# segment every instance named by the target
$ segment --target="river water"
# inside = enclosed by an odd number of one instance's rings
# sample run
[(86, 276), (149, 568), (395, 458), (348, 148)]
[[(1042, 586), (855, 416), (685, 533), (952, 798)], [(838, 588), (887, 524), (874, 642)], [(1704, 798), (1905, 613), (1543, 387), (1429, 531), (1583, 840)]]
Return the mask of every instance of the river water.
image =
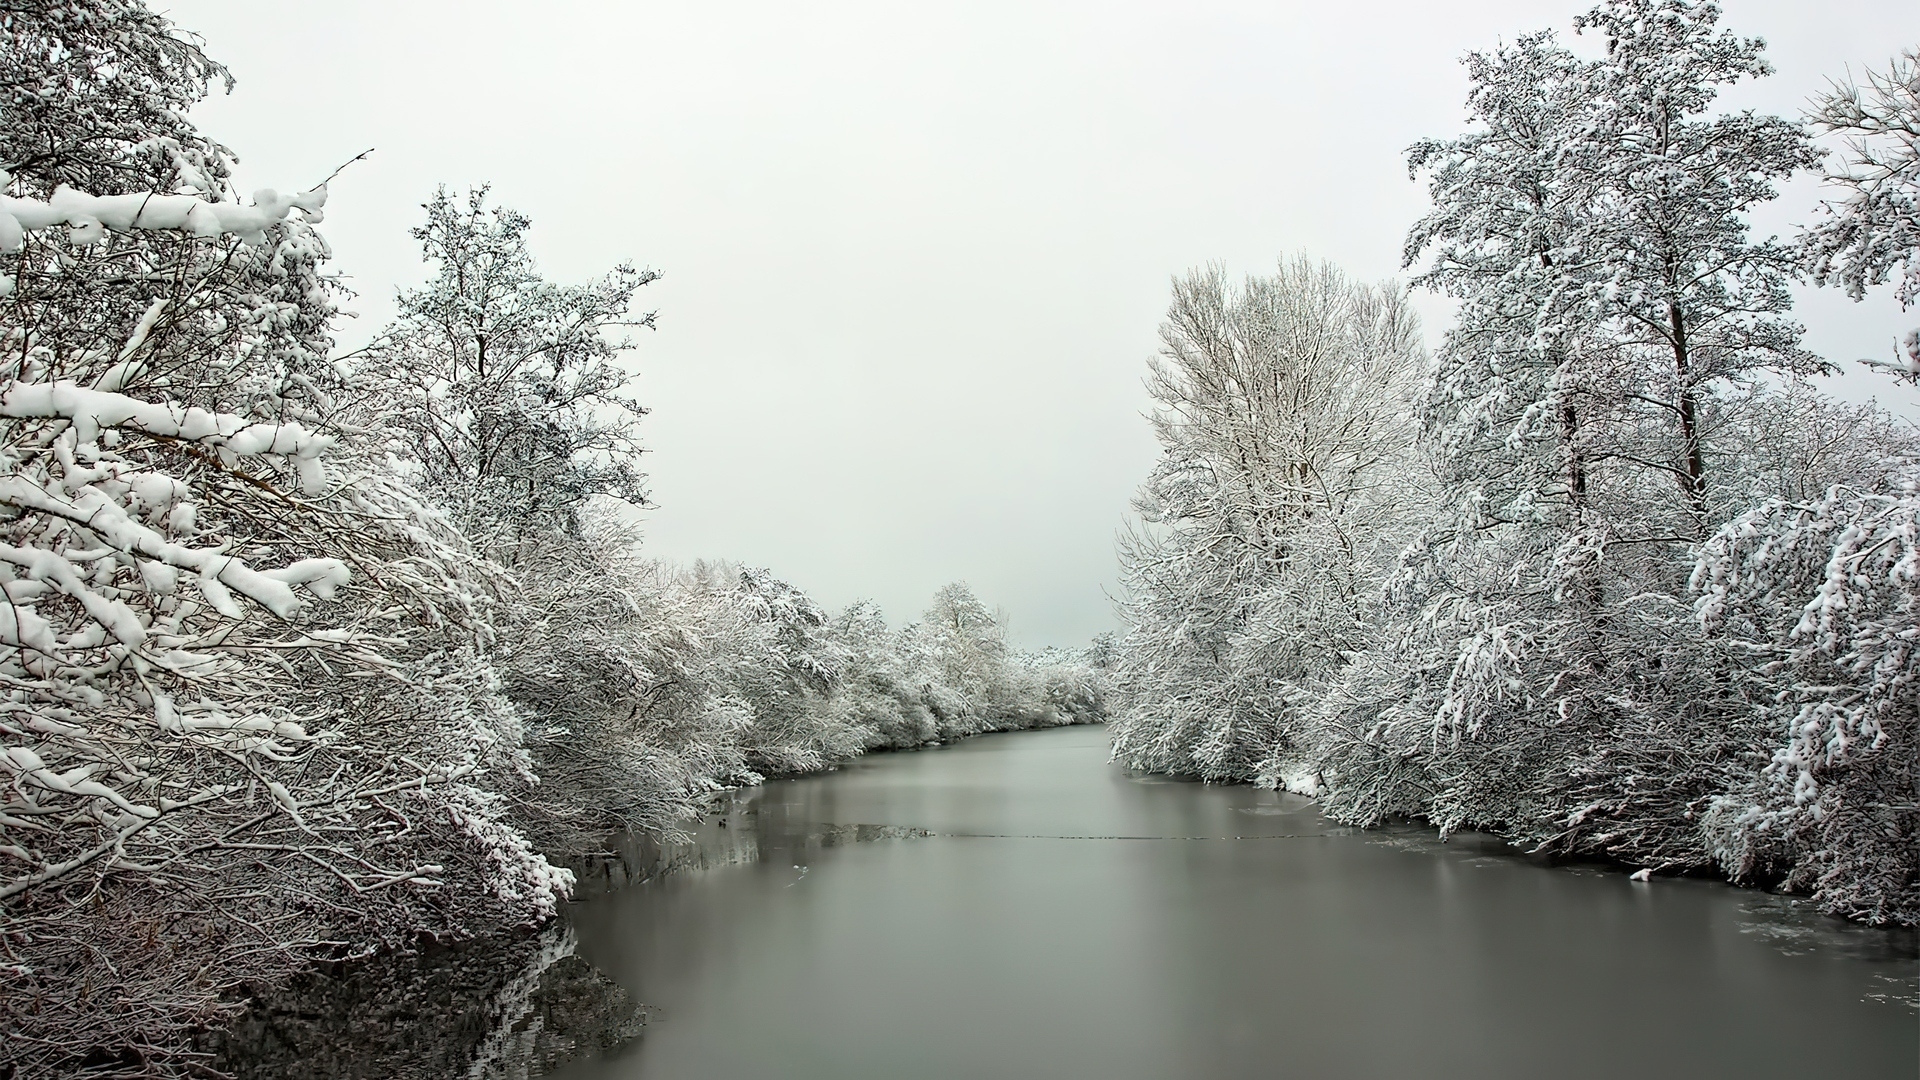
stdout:
[(1913, 933), (1850, 926), (1765, 894), (1701, 880), (1630, 881), (1621, 868), (1539, 866), (1490, 838), (1463, 836), (1441, 845), (1425, 830), (1354, 831), (1325, 822), (1307, 799), (1248, 788), (1134, 776), (1107, 763), (1104, 730), (1085, 727), (982, 737), (939, 750), (870, 756), (834, 773), (753, 788), (703, 828), (698, 867), (607, 893), (574, 906), (569, 950), (645, 1006), (643, 1034), (610, 1053), (571, 1062), (554, 1074), (572, 1080), (764, 1077), (854, 1078), (1135, 1077), (1497, 1078), (1667, 1076), (1914, 1078), (1920, 1069)]

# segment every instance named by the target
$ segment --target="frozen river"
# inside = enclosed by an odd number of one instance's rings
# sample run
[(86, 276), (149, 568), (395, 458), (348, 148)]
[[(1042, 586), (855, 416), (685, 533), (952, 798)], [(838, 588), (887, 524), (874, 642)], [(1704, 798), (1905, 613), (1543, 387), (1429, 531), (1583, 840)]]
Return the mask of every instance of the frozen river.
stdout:
[(568, 1080), (746, 1077), (890, 1078), (1457, 1077), (1914, 1077), (1920, 1065), (1912, 934), (1842, 925), (1772, 896), (1692, 879), (1633, 883), (1620, 868), (1538, 866), (1486, 837), (1435, 843), (1424, 830), (1353, 831), (1324, 822), (1309, 801), (1265, 791), (1134, 776), (1107, 763), (1105, 732), (1097, 726), (984, 737), (934, 751), (871, 756), (837, 772), (749, 790), (701, 831), (708, 864), (576, 904), (577, 955), (648, 1006), (644, 1035), (619, 1052), (563, 1067)]

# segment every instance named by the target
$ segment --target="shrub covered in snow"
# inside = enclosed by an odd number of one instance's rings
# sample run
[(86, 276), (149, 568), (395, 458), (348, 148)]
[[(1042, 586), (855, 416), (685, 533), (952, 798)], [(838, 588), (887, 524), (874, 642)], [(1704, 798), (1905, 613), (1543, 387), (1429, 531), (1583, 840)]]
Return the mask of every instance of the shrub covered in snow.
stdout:
[(1910, 471), (1897, 490), (1877, 493), (1837, 485), (1817, 501), (1767, 503), (1734, 520), (1704, 547), (1699, 565), (1700, 615), (1708, 630), (1737, 646), (1743, 695), (1763, 718), (1774, 751), (1762, 771), (1715, 801), (1707, 827), (1722, 862), (1736, 878), (1783, 879), (1787, 887), (1809, 892), (1829, 910), (1872, 921), (1920, 922), (1920, 472)]

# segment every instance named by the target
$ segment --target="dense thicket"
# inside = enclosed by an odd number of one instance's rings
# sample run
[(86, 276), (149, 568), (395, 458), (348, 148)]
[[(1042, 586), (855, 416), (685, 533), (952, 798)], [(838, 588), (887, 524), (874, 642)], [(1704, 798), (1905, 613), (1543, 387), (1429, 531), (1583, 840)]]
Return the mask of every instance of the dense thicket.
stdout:
[[(1406, 243), (1415, 283), (1458, 300), (1457, 315), (1430, 367), (1348, 332), (1255, 345), (1268, 310), (1318, 310), (1323, 284), (1294, 270), (1250, 285), (1214, 319), (1195, 318), (1202, 276), (1176, 282), (1163, 353), (1149, 374), (1165, 456), (1139, 497), (1143, 532), (1122, 545), (1131, 629), (1119, 648), (1115, 757), (1140, 767), (1317, 789), (1332, 816), (1367, 825), (1394, 815), (1498, 832), (1543, 853), (1606, 855), (1657, 871), (1707, 868), (1813, 893), (1827, 909), (1877, 922), (1920, 917), (1920, 657), (1914, 502), (1920, 439), (1881, 410), (1835, 403), (1803, 381), (1829, 367), (1802, 347), (1787, 286), (1806, 273), (1854, 291), (1899, 276), (1901, 302), (1914, 300), (1920, 78), (1913, 58), (1821, 102), (1815, 127), (1847, 138), (1848, 164), (1831, 175), (1842, 194), (1801, 241), (1752, 238), (1746, 213), (1824, 155), (1799, 121), (1713, 108), (1720, 88), (1769, 73), (1760, 42), (1719, 29), (1717, 7), (1683, 0), (1609, 0), (1575, 21), (1600, 46), (1585, 57), (1543, 32), (1468, 58), (1470, 132), (1409, 151), (1434, 200)], [(1361, 460), (1397, 479), (1339, 507), (1288, 500), (1322, 468), (1297, 433), (1331, 423)], [(1336, 369), (1382, 376), (1365, 398), (1316, 396), (1297, 369), (1330, 353), (1341, 338), (1360, 348)], [(1421, 400), (1418, 438), (1397, 422), (1393, 402)], [(1361, 530), (1335, 524), (1355, 512), (1371, 522)]]
[(315, 955), (345, 956), (476, 923), (532, 921), (551, 913), (566, 879), (498, 820), (502, 794), (523, 783), (517, 720), (492, 693), (482, 568), (466, 556), (460, 536), (338, 426), (333, 406), (341, 381), (327, 359), (335, 290), (322, 269), (327, 249), (315, 230), (325, 185), (293, 197), (262, 190), (243, 206), (228, 186), (231, 158), (181, 117), (222, 71), (140, 5), (104, 2), (7, 6), (0, 212), (0, 462), (0, 584), (9, 599), (0, 620), (0, 775), (7, 785), (0, 813), (0, 956), (8, 973), (0, 992), (0, 1051), (21, 1074), (166, 1069), (182, 1027), (220, 1014), (219, 993), (243, 981), (280, 979)]
[(680, 572), (644, 561), (616, 500), (642, 498), (633, 402), (618, 360), (633, 293), (653, 275), (623, 267), (585, 287), (546, 283), (526, 256), (524, 217), (439, 195), (417, 234), (436, 273), (374, 347), (349, 362), (332, 357), (337, 290), (318, 231), (327, 188), (237, 196), (230, 153), (195, 130), (185, 114), (225, 72), (166, 21), (131, 0), (12, 0), (0, 11), (0, 696), (0, 1076), (196, 1075), (188, 1034), (234, 1014), (244, 988), (277, 984), (307, 965), (544, 921), (573, 882), (565, 866), (619, 827), (668, 831), (717, 787), (829, 766), (875, 746), (911, 746), (986, 730), (1098, 718), (1099, 675), (1073, 657), (1028, 664), (1005, 645), (998, 622), (960, 585), (941, 592), (924, 623), (894, 630), (863, 605), (836, 619), (765, 571), (713, 565)]

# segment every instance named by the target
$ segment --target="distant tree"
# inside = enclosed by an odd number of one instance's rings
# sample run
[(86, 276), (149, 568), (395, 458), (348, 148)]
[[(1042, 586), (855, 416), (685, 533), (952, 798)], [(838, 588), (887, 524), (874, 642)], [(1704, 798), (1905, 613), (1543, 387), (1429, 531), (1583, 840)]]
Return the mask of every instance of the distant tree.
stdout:
[(814, 771), (861, 753), (865, 740), (826, 704), (841, 682), (845, 653), (832, 636), (828, 614), (800, 590), (761, 568), (748, 567), (737, 570), (730, 588), (720, 595), (740, 629), (741, 654), (751, 666), (735, 684), (735, 691), (749, 705), (756, 721), (742, 738), (749, 765), (762, 773), (780, 775)]
[(524, 719), (526, 743), (540, 783), (517, 800), (515, 821), (555, 859), (576, 862), (605, 849), (607, 836), (624, 831), (672, 838), (722, 786), (756, 781), (741, 744), (753, 721), (751, 706), (732, 692), (737, 668), (755, 662), (714, 620), (710, 600), (643, 555), (638, 527), (611, 506), (585, 508), (576, 515), (577, 533), (565, 541), (527, 544), (520, 549), (497, 618), (509, 639), (495, 648), (502, 688)]
[(831, 631), (844, 656), (837, 704), (847, 713), (847, 722), (866, 733), (866, 748), (918, 746), (939, 739), (936, 717), (914, 685), (900, 633), (887, 626), (879, 608), (870, 601), (855, 601), (834, 618)]
[(1775, 499), (1796, 504), (1822, 500), (1835, 484), (1870, 491), (1898, 490), (1906, 468), (1920, 457), (1920, 428), (1875, 403), (1857, 404), (1838, 400), (1809, 382), (1794, 380), (1775, 386), (1755, 385), (1717, 400), (1709, 418), (1708, 434), (1717, 456), (1716, 481), (1737, 505), (1744, 502), (1746, 510)]
[(1121, 543), (1127, 629), (1113, 661), (1121, 709), (1111, 725), (1115, 758), (1134, 767), (1224, 779), (1280, 778), (1304, 749), (1301, 708), (1315, 684), (1365, 645), (1377, 583), (1405, 535), (1399, 530), (1421, 498), (1411, 460), (1414, 402), (1425, 362), (1415, 317), (1397, 288), (1354, 284), (1332, 267), (1297, 259), (1234, 290), (1217, 269), (1179, 279), (1146, 386), (1158, 405), (1152, 421), (1164, 453), (1135, 502), (1143, 524)]
[(632, 375), (618, 364), (627, 342), (609, 336), (614, 330), (654, 325), (654, 314), (631, 315), (634, 294), (660, 274), (622, 264), (594, 282), (579, 286), (554, 284), (541, 277), (526, 244), (530, 219), (508, 208), (489, 208), (484, 186), (458, 202), (443, 188), (426, 206), (428, 221), (413, 232), (435, 274), (426, 287), (400, 295), (400, 316), (361, 362), (362, 376), (372, 383), (369, 427), (392, 434), (396, 451), (417, 469), (420, 486), (442, 500), (463, 527), (484, 537), (515, 541), (546, 532), (572, 532), (587, 498), (601, 494), (640, 504), (646, 497), (636, 422), (645, 411), (629, 392)]
[(953, 582), (938, 589), (919, 623), (906, 628), (906, 647), (925, 701), (936, 717), (939, 733), (945, 739), (1002, 728), (1001, 718), (1010, 653), (1001, 621), (980, 601), (965, 582)]

